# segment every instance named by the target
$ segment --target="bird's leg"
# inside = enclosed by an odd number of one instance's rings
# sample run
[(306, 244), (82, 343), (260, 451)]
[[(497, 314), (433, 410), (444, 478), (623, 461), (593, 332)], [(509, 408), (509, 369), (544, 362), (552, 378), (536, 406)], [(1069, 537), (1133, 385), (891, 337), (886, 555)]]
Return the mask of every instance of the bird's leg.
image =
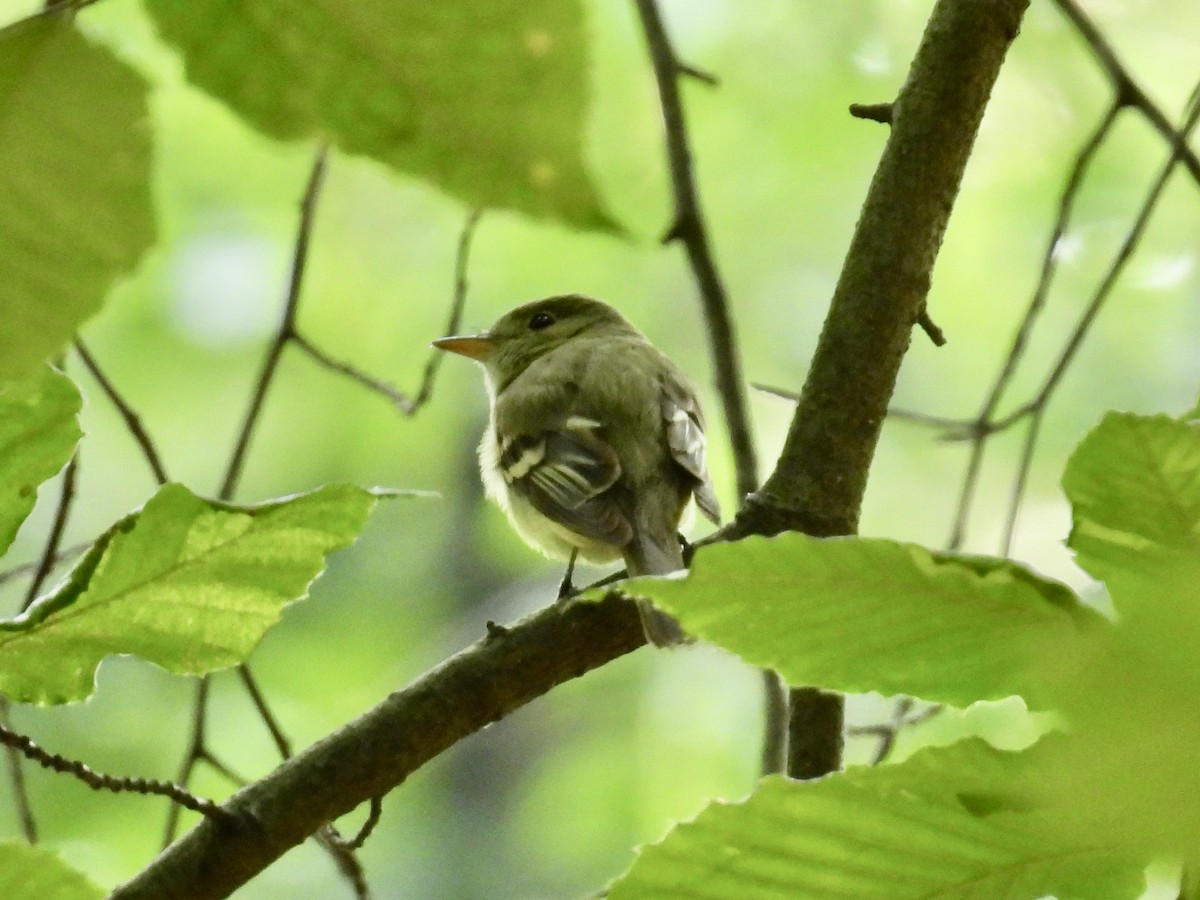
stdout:
[(573, 572), (578, 552), (578, 549), (573, 549), (569, 558), (566, 570), (559, 587), (557, 599), (560, 602), (570, 598), (576, 591), (572, 581)]
[(677, 532), (676, 536), (681, 546), (682, 554), (685, 564), (690, 567), (691, 561), (695, 548), (682, 534)]

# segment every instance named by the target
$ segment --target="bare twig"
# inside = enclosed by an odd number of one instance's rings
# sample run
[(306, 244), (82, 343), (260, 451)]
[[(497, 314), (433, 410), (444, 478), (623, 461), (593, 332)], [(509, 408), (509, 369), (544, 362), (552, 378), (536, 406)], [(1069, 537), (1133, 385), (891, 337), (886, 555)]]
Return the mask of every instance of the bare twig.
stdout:
[(854, 103), (849, 106), (849, 113), (856, 118), (887, 124), (892, 123), (893, 109), (893, 103), (858, 104)]
[(980, 472), (987, 437), (1025, 418), (1031, 420), (1022, 451), (1002, 538), (1002, 552), (1007, 555), (1014, 539), (1017, 519), (1042, 422), (1048, 404), (1137, 247), (1169, 179), (1185, 156), (1186, 141), (1200, 119), (1200, 104), (1193, 103), (1179, 131), (1171, 130), (1175, 140), (1171, 154), (1148, 191), (1130, 229), (1067, 339), (1052, 369), (1033, 398), (1002, 419), (993, 419), (994, 413), (1024, 351), (1035, 320), (1044, 306), (1055, 267), (1054, 250), (1065, 231), (1074, 200), (1091, 159), (1110, 130), (1120, 107), (1114, 103), (1078, 156), (1060, 201), (1055, 226), (1043, 257), (1042, 271), (1029, 306), (987, 399), (977, 418), (967, 425), (971, 436), (972, 446), (960, 494), (949, 544), (950, 549), (958, 549), (965, 539), (967, 518)]
[(197, 797), (176, 783), (159, 781), (151, 779), (118, 777), (96, 772), (85, 764), (44, 750), (28, 737), (0, 724), (0, 743), (18, 751), (26, 758), (50, 770), (72, 775), (95, 790), (102, 790), (164, 796), (180, 806), (222, 822), (232, 821), (234, 816), (213, 801)]
[[(981, 469), (986, 437), (997, 430), (992, 419), (1026, 349), (1035, 324), (1044, 308), (1057, 266), (1055, 251), (1064, 236), (1085, 176), (1097, 152), (1114, 125), (1121, 106), (1114, 101), (1077, 154), (1059, 200), (1055, 222), (1043, 253), (1040, 274), (1029, 304), (995, 380), (978, 415), (964, 429), (973, 441), (960, 493), (948, 546), (952, 550), (960, 548), (965, 541), (968, 515)], [(1017, 421), (1014, 414), (1009, 421)]]
[(926, 310), (922, 309), (917, 318), (917, 323), (935, 346), (940, 347), (946, 345), (946, 339), (942, 330), (931, 318)]
[[(0, 585), (36, 572), (42, 562), (39, 560), (15, 566), (0, 573)], [(89, 542), (74, 545), (58, 552), (51, 563), (51, 571), (55, 567), (59, 566), (90, 548), (93, 545)]]
[[(701, 211), (693, 173), (692, 157), (678, 81), (684, 70), (673, 50), (655, 0), (635, 0), (653, 67), (660, 100), (675, 207), (673, 221), (663, 237), (664, 243), (679, 240), (685, 248), (699, 291), (705, 316), (717, 388), (730, 436), (737, 474), (737, 497), (743, 498), (757, 488), (757, 464), (734, 330), (725, 289), (717, 269)], [(694, 76), (694, 69), (685, 72)]]
[(1067, 341), (1054, 367), (1036, 396), (1026, 407), (1032, 419), (1020, 460), (1003, 538), (1003, 553), (1007, 555), (1013, 539), (1018, 514), (1042, 423), (1049, 402), (1136, 249), (1167, 184), (1183, 157), (1185, 142), (1200, 121), (1200, 103), (1193, 103), (1175, 139), (1170, 157), (1163, 166), (1147, 194), (1133, 224)]
[(59, 502), (57, 506), (53, 523), (34, 576), (28, 588), (21, 607), (22, 611), (26, 610), (35, 600), (45, 580), (54, 567), (57, 560), (62, 538), (72, 506), (79, 463), (79, 453), (78, 448), (64, 468), (61, 483)]
[(911, 713), (915, 703), (913, 699), (905, 697), (900, 699), (897, 703), (890, 721), (876, 725), (851, 727), (846, 730), (850, 736), (868, 736), (877, 738), (880, 742), (873, 757), (871, 765), (881, 765), (892, 752), (901, 731), (914, 727), (934, 717), (943, 711), (944, 707), (939, 704), (931, 705), (916, 714)]
[(311, 342), (303, 333), (296, 331), (291, 338), (293, 345), (300, 349), (321, 366), (346, 377), (373, 392), (379, 394), (391, 402), (400, 412), (406, 412), (412, 401), (404, 392), (394, 386), (363, 371), (350, 363), (334, 358)]
[(117, 409), (151, 469), (157, 483), (163, 486), (169, 479), (153, 442), (137, 414), (116, 388), (100, 367), (81, 339), (75, 339), (74, 346), (77, 354), (104, 393)]
[[(468, 291), (468, 269), (473, 239), (483, 210), (476, 209), (469, 212), (459, 239), (456, 253), (453, 296), (450, 312), (444, 334), (449, 335), (455, 334), (459, 331)], [(435, 350), (428, 357), (417, 393), (413, 399), (404, 410), (405, 414), (411, 416), (430, 399), (436, 375), (446, 354)]]
[(351, 849), (361, 848), (374, 830), (381, 818), (382, 812), (382, 798), (377, 796), (370, 799), (368, 815), (363, 824), (355, 836), (349, 843)]
[(319, 845), (329, 853), (334, 860), (341, 875), (349, 882), (357, 900), (370, 900), (371, 894), (364, 870), (355, 853), (356, 848), (343, 838), (332, 825), (326, 825), (316, 833), (315, 839)]
[(300, 217), (284, 309), (274, 338), (265, 357), (218, 496), (223, 500), (230, 500), (236, 491), (252, 436), (260, 416), (265, 398), (273, 379), (284, 348), (295, 335), (297, 313), (318, 196), (322, 185), (327, 164), (327, 147), (322, 145), (317, 152), (300, 205)]
[(292, 749), (291, 744), (267, 704), (264, 696), (248, 666), (244, 664), (237, 667), (238, 675), (250, 696), (255, 707), (269, 732), (281, 758), (285, 760), (292, 756)]
[[(27, 785), (24, 774), (23, 758), (18, 748), (5, 743), (5, 749), (8, 760), (11, 790), (16, 811), (22, 834), (28, 844), (36, 844), (38, 840), (38, 830), (29, 797)], [(7, 697), (0, 697), (0, 727), (7, 729), (11, 727), (10, 714), (10, 704)]]
[(787, 771), (789, 704), (789, 690), (779, 673), (765, 668), (761, 673), (763, 691), (764, 717), (763, 740), (760, 761), (760, 771), (763, 775), (783, 773)]
[(1174, 148), (1193, 180), (1200, 184), (1200, 160), (1186, 144), (1180, 141), (1178, 133), (1162, 110), (1153, 103), (1117, 57), (1113, 48), (1075, 0), (1053, 0), (1061, 11), (1081, 34), (1110, 80), (1119, 105), (1137, 109), (1157, 132)]

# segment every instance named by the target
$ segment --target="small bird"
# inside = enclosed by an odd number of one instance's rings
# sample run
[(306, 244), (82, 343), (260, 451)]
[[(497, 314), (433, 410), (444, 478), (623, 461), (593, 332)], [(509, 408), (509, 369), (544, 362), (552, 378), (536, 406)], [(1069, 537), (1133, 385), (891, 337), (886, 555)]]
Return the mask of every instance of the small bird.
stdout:
[[(719, 507), (707, 467), (703, 415), (691, 383), (676, 366), (610, 305), (581, 295), (564, 295), (531, 302), (509, 312), (482, 334), (437, 339), (432, 346), (471, 358), (483, 365), (490, 404), (490, 422), (478, 450), (486, 492), (503, 508), (524, 541), (551, 557), (573, 560), (576, 554), (601, 565), (622, 558), (630, 575), (670, 573), (685, 568), (677, 530), (691, 499), (714, 524), (720, 521)], [(677, 622), (645, 601), (638, 603), (647, 640), (658, 646), (676, 645), (685, 639)]]

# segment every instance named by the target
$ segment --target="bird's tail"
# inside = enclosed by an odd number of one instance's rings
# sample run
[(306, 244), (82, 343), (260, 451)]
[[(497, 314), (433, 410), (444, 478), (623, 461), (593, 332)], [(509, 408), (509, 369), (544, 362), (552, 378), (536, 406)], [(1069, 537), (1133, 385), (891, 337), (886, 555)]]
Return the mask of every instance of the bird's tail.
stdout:
[[(646, 530), (636, 528), (634, 536), (623, 552), (629, 576), (646, 575), (662, 575), (681, 570), (685, 568), (681, 547), (674, 533), (669, 531), (666, 541), (657, 541), (647, 535)], [(638, 607), (647, 641), (658, 647), (670, 647), (685, 643), (687, 639), (678, 622), (670, 616), (654, 607), (648, 600), (637, 600)]]

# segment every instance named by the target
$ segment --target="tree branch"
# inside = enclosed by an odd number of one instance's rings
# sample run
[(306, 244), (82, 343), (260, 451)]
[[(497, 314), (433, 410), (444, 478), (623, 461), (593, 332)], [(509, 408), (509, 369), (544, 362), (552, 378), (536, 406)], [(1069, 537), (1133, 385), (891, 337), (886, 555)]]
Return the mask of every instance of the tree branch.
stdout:
[(854, 534), (871, 459), (913, 325), (923, 311), (937, 254), (982, 114), (1009, 44), (1016, 34), (1028, 0), (940, 0), (933, 12), (907, 80), (895, 104), (889, 138), (863, 208), (778, 465), (761, 490), (749, 497), (726, 536), (799, 530), (818, 536)]
[(710, 247), (696, 189), (685, 118), (678, 82), (680, 74), (697, 78), (697, 71), (680, 63), (672, 48), (655, 0), (635, 0), (646, 39), (659, 93), (670, 173), (675, 200), (674, 220), (663, 237), (663, 243), (679, 240), (684, 246), (699, 290), (706, 321), (717, 389), (721, 400), (735, 462), (739, 501), (758, 486), (757, 462), (747, 408), (744, 382), (726, 293)]
[(1119, 104), (1137, 109), (1162, 138), (1173, 146), (1193, 180), (1200, 184), (1200, 159), (1179, 137), (1167, 116), (1153, 103), (1145, 92), (1133, 79), (1101, 32), (1074, 0), (1055, 0), (1056, 5), (1069, 21), (1073, 24), (1090, 48), (1109, 79)]
[[(1008, 47), (1016, 35), (1028, 0), (940, 0), (933, 12), (905, 84), (892, 108), (890, 136), (864, 205), (779, 462), (762, 489), (749, 497), (723, 537), (796, 530), (819, 536), (855, 534), (869, 468), (912, 330), (923, 314), (936, 258), (979, 124)], [(836, 769), (840, 763), (843, 719), (841, 699), (806, 687), (792, 691), (788, 772), (797, 777), (814, 777)]]
[(325, 824), (402, 783), (409, 775), (457, 741), (491, 724), (561, 683), (581, 675), (643, 645), (644, 638), (634, 603), (613, 594), (601, 601), (554, 604), (508, 628), (494, 632), (387, 699), (355, 721), (298, 754), (269, 775), (234, 795), (223, 805), (237, 824), (206, 820), (158, 856), (146, 869), (113, 892), (110, 900), (201, 900), (224, 897)]

